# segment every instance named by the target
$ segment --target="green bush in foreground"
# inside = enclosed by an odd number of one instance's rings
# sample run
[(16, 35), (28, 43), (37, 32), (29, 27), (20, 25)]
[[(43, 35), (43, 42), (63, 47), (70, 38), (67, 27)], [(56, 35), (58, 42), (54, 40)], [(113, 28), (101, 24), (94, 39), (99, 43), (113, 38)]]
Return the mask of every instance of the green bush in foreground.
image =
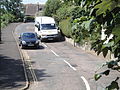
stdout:
[(70, 17), (68, 18), (64, 20), (63, 20), (60, 22), (59, 23), (60, 28), (63, 34), (68, 37), (71, 37), (71, 30), (72, 32), (71, 28)]
[(6, 24), (10, 24), (9, 23), (14, 21), (15, 17), (15, 16), (9, 13), (5, 13), (7, 14), (3, 14), (1, 17), (1, 26), (2, 28), (8, 25)]

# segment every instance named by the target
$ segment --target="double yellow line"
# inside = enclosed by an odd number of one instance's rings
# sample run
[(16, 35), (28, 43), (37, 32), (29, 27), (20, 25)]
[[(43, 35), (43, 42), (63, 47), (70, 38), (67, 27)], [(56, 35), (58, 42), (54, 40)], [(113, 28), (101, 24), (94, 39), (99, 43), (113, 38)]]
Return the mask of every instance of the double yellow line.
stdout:
[(26, 83), (25, 87), (24, 87), (19, 90), (27, 90), (29, 88), (31, 81), (28, 77), (29, 76), (27, 70), (27, 66), (29, 70), (32, 77), (34, 83), (38, 82), (37, 78), (32, 66), (31, 61), (29, 56), (25, 50), (21, 50), (21, 48), (20, 48), (18, 43), (17, 36), (14, 32), (13, 30), (12, 33), (12, 34), (16, 42), (20, 55), (21, 59), (22, 59), (24, 72), (26, 81)]

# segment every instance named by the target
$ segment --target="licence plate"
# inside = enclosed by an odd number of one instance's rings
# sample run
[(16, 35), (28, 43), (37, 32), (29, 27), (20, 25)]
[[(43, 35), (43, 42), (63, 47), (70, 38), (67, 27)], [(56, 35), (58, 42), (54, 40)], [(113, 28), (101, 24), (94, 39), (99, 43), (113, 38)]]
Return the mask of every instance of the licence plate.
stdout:
[(34, 46), (34, 44), (28, 44), (28, 46)]
[(48, 40), (53, 40), (53, 38), (48, 38)]

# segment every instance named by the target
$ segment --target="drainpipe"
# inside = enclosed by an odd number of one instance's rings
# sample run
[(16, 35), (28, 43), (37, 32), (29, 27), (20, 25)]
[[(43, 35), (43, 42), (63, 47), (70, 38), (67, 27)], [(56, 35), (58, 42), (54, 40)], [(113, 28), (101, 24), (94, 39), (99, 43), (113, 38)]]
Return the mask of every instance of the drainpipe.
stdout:
[(37, 7), (38, 10), (36, 11), (39, 12), (39, 2), (37, 2), (38, 9)]

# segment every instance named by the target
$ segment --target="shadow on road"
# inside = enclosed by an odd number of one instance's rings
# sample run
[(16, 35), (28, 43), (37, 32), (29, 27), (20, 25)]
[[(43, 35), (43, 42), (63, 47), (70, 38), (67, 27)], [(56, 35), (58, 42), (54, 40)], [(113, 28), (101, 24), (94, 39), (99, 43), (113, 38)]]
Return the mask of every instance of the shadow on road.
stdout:
[(64, 36), (60, 36), (60, 39), (58, 41), (54, 40), (49, 40), (43, 41), (46, 43), (53, 43), (60, 42), (64, 42), (65, 41), (65, 37)]
[(6, 89), (19, 88), (23, 88), (25, 85), (25, 78), (23, 68), (23, 64), (21, 60), (20, 59), (18, 60), (13, 59), (7, 56), (1, 55), (0, 53), (0, 89)]
[(35, 71), (34, 69), (35, 73), (37, 76), (38, 81), (42, 81), (45, 80), (46, 77), (52, 77), (52, 76), (47, 74), (46, 72), (45, 74), (46, 70), (47, 69), (39, 69), (41, 70), (35, 69)]

